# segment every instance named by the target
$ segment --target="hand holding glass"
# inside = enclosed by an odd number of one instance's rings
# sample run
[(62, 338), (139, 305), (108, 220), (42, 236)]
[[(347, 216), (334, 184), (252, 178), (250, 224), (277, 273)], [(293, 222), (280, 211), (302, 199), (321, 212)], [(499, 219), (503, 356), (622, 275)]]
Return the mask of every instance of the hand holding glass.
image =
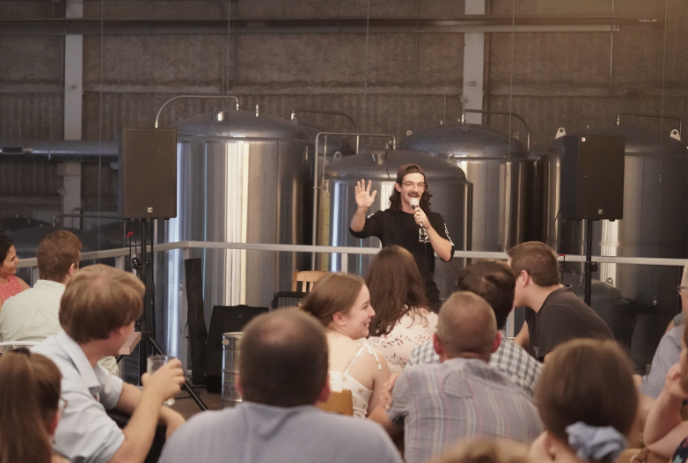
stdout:
[[(152, 374), (164, 365), (175, 358), (174, 356), (164, 355), (152, 355), (147, 358), (147, 372), (150, 376)], [(175, 402), (175, 398), (169, 398), (162, 403), (171, 407)]]

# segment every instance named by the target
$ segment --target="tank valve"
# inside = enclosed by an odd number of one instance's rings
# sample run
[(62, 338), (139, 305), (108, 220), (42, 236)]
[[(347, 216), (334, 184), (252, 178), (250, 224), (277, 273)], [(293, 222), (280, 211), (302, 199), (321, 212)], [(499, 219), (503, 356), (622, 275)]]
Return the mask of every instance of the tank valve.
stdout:
[(256, 117), (259, 117), (259, 105), (256, 105), (255, 114)]
[(223, 111), (220, 110), (215, 112), (215, 118), (217, 122), (222, 122), (224, 119), (224, 111)]

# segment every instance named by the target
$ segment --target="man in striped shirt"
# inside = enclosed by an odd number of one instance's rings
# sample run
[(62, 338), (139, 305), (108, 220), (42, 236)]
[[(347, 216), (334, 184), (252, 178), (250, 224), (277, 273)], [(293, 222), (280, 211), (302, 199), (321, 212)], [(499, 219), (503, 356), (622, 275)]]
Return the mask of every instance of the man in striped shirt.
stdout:
[(396, 382), (392, 392), (393, 403), (387, 412), (379, 405), (369, 418), (378, 422), (393, 436), (404, 433), (406, 463), (423, 463), (442, 452), (460, 440), (478, 438), (506, 438), (529, 444), (542, 432), (542, 425), (536, 408), (529, 397), (506, 377), (488, 365), (490, 356), (499, 346), (501, 339), (493, 310), (484, 299), (471, 292), (456, 292), (444, 303), (440, 311), (437, 332), (433, 338), (433, 345), (441, 361), (440, 365), (428, 365), (406, 368)]
[[(515, 280), (514, 272), (508, 265), (502, 262), (484, 260), (465, 267), (458, 276), (458, 289), (464, 291), (470, 291), (484, 298), (492, 308), (496, 317), (497, 327), (500, 331), (504, 330), (507, 318), (513, 307)], [(527, 392), (530, 397), (534, 397), (535, 389), (542, 367), (540, 363), (525, 350), (506, 337), (503, 332), (500, 346), (490, 357), (489, 365), (506, 376), (513, 382)], [(435, 351), (431, 341), (414, 348), (406, 367), (421, 364), (435, 364), (440, 363), (439, 357)]]

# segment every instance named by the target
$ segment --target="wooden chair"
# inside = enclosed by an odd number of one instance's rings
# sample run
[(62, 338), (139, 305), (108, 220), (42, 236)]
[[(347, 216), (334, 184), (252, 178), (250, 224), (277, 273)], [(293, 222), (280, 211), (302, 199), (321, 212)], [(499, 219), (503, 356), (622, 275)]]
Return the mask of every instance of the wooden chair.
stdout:
[(29, 341), (5, 341), (0, 343), (0, 355), (9, 347), (14, 348), (19, 347), (23, 347), (30, 348), (40, 343), (39, 342)]
[[(301, 271), (295, 270), (293, 274), (292, 283), (292, 291), (296, 291), (309, 292), (313, 289), (314, 284), (321, 278), (331, 272), (314, 270), (312, 271)], [(303, 289), (299, 289), (299, 283), (302, 283), (301, 288)]]
[(325, 411), (349, 416), (353, 416), (353, 399), (351, 390), (345, 389), (339, 392), (331, 391), (329, 399), (325, 402), (318, 404), (318, 408)]

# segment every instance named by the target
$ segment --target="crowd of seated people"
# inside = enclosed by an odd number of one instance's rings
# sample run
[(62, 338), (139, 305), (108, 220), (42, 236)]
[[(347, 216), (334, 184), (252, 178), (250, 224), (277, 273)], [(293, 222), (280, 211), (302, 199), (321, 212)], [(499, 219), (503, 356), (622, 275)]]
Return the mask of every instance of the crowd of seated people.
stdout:
[[(418, 278), (403, 248), (382, 249), (364, 279), (348, 274), (329, 274), (319, 280), (299, 308), (281, 309), (254, 318), (244, 329), (237, 384), (244, 401), (233, 408), (196, 414), (188, 422), (162, 402), (179, 392), (184, 377), (180, 361), (173, 361), (143, 379), (140, 390), (108, 373), (97, 361), (118, 351), (129, 335), (142, 310), (143, 284), (132, 274), (101, 265), (71, 269), (59, 305), (59, 330), (29, 352), (21, 350), (0, 356), (0, 462), (167, 462), (355, 462), (569, 463), (617, 461), (637, 423), (639, 396), (627, 354), (612, 340), (588, 307), (570, 298), (569, 289), (551, 279), (554, 253), (540, 244), (526, 243), (509, 251), (510, 262), (478, 261), (468, 266), (458, 275), (458, 290), (442, 306), (438, 316), (425, 311), (423, 293), (418, 294)], [(688, 460), (688, 423), (681, 420), (681, 406), (688, 396), (688, 335), (682, 330), (680, 361), (669, 370), (662, 390), (650, 407), (643, 436), (649, 450), (675, 463)], [(512, 343), (503, 332), (505, 320), (515, 303), (533, 305), (519, 339)], [(352, 391), (353, 417), (341, 416), (315, 407), (343, 388)], [(107, 412), (117, 410), (130, 415), (127, 424), (119, 425)], [(422, 333), (394, 343), (395, 333), (408, 333), (410, 328)]]

